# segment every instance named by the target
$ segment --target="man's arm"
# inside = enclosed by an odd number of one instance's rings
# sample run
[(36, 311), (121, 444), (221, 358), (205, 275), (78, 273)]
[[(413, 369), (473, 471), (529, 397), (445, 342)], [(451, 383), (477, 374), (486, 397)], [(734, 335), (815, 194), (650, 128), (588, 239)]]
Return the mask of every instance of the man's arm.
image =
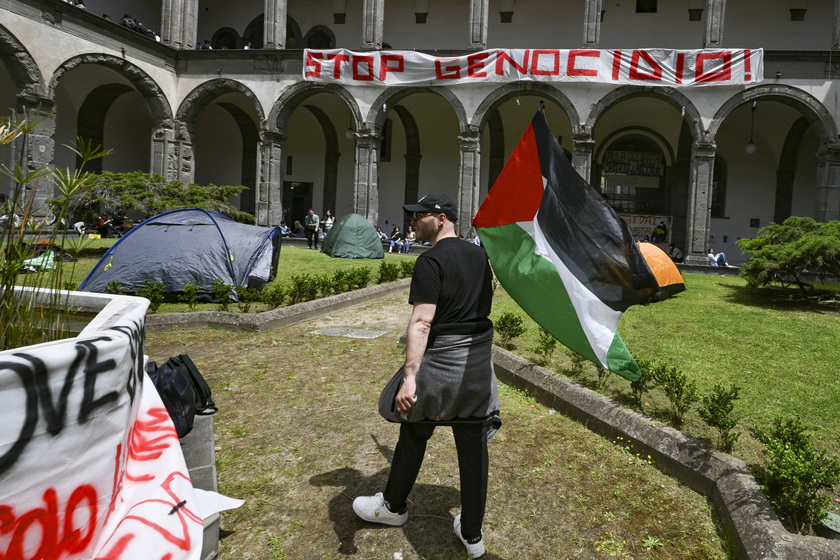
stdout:
[(426, 303), (415, 303), (406, 332), (406, 358), (404, 368), (403, 384), (395, 400), (397, 411), (401, 414), (407, 414), (410, 409), (416, 401), (416, 376), (427, 346), (431, 323), (434, 317), (436, 309), (436, 304)]

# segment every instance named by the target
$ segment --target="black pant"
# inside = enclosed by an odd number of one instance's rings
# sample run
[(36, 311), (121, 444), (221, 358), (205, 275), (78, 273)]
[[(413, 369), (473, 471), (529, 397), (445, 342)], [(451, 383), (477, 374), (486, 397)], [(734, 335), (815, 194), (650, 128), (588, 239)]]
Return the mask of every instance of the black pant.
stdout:
[[(486, 504), (489, 459), (486, 430), (481, 422), (456, 424), (452, 425), (459, 465), (462, 513), (462, 536), (466, 539), (480, 536)], [(399, 511), (406, 507), (407, 497), (415, 482), (424, 458), (427, 442), (436, 427), (434, 424), (414, 423), (401, 423), (400, 436), (396, 447), (388, 481), (383, 496), (393, 511)]]
[(316, 249), (318, 245), (318, 230), (316, 229), (306, 228), (306, 235), (310, 249), (313, 245), (313, 237), (314, 239), (314, 245)]

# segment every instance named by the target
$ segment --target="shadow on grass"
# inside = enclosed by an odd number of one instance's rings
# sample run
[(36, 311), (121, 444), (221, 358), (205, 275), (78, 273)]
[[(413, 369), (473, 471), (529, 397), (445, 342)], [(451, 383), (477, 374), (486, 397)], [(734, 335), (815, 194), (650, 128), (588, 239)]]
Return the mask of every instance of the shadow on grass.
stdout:
[[(449, 511), (460, 504), (460, 492), (455, 487), (417, 483), (413, 488), (409, 500), (409, 520), (401, 529), (419, 558), (460, 557), (465, 557), (464, 549), (452, 530), (454, 518)], [(360, 551), (355, 542), (356, 533), (361, 530), (370, 529), (387, 531), (395, 527), (368, 523), (358, 518), (352, 510), (352, 500), (358, 495), (372, 495), (383, 490), (387, 482), (390, 466), (368, 476), (353, 468), (344, 467), (312, 476), (309, 480), (310, 484), (317, 487), (327, 486), (340, 488), (338, 494), (330, 500), (328, 508), (329, 517), (340, 543), (338, 552), (343, 555), (357, 555)], [(393, 458), (393, 451), (390, 447), (383, 445), (372, 435), (379, 452), (389, 464)], [(483, 558), (494, 560), (503, 560), (498, 556), (488, 552)]]
[(823, 314), (840, 314), (840, 286), (836, 289), (815, 289), (804, 292), (795, 286), (786, 288), (778, 287), (751, 288), (747, 286), (738, 286), (726, 284), (720, 285), (729, 292), (725, 297), (730, 302), (782, 311), (802, 311)]

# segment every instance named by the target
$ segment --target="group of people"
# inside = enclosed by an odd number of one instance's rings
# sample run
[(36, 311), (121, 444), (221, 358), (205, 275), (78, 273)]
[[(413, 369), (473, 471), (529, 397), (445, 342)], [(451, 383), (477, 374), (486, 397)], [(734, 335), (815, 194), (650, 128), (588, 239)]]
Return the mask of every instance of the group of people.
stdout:
[(330, 210), (327, 210), (323, 219), (322, 219), (315, 213), (314, 209), (310, 209), (304, 219), (303, 225), (299, 220), (294, 221), (293, 227), (289, 227), (283, 219), (280, 224), (281, 236), (285, 237), (300, 238), (307, 238), (309, 248), (317, 249), (319, 240), (325, 238), (329, 231), (335, 223), (336, 219), (333, 215)]
[(82, 0), (64, 0), (64, 2), (68, 3), (77, 7), (78, 8), (83, 9), (87, 9)]
[[(141, 21), (134, 18), (130, 15), (126, 13), (123, 16), (120, 22), (121, 25), (129, 29), (144, 35), (160, 43), (161, 39), (157, 32), (146, 27)], [(111, 19), (106, 15), (102, 16), (107, 19)]]
[[(723, 267), (736, 268), (729, 264), (726, 256), (724, 252), (715, 253), (713, 247), (709, 247), (707, 257), (710, 266), (717, 267)], [(669, 246), (668, 256), (676, 263), (680, 263), (684, 262), (683, 252), (672, 243)]]
[(410, 224), (407, 231), (404, 235), (398, 226), (395, 225), (389, 237), (382, 231), (380, 226), (376, 228), (378, 234), (382, 240), (389, 243), (389, 253), (393, 253), (395, 248), (397, 253), (407, 253), (410, 248), (416, 241), (416, 233)]

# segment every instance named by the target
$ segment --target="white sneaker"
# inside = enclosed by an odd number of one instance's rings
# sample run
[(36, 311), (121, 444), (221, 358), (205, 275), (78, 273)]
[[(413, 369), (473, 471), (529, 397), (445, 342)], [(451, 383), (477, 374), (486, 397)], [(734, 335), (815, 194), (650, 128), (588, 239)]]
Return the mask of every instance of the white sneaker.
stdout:
[(373, 496), (359, 496), (353, 502), (353, 509), (357, 516), (366, 521), (393, 526), (402, 526), (407, 522), (408, 518), (407, 512), (400, 514), (391, 512), (387, 507), (387, 503), (384, 498), (381, 492)]
[(483, 538), (476, 543), (472, 544), (468, 543), (466, 539), (463, 538), (461, 531), (461, 514), (458, 514), (454, 520), (454, 532), (465, 547), (470, 558), (479, 558), (485, 554), (485, 547), (483, 543)]

